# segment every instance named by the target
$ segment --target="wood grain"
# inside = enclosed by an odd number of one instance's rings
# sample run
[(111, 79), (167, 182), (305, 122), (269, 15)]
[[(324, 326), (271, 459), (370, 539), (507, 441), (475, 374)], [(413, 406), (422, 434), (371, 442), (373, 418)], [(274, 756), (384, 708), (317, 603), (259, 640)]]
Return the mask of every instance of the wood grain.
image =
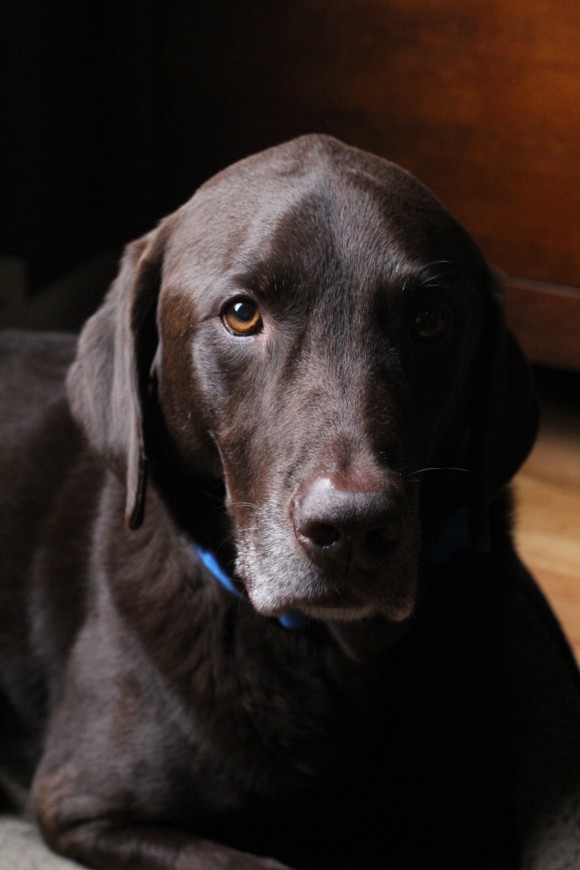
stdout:
[(506, 282), (506, 316), (510, 326), (517, 335), (528, 358), (537, 364), (575, 370), (580, 370), (580, 292), (573, 288), (540, 283), (524, 279), (507, 277)]
[[(277, 5), (248, 0), (245, 4), (221, 3), (224, 31), (218, 31), (216, 17), (200, 24), (212, 47), (199, 71), (208, 104), (216, 107), (223, 136), (217, 147), (225, 151), (250, 151), (304, 131), (324, 130), (403, 164), (431, 187), (478, 238), (490, 259), (510, 274), (577, 287), (580, 274), (580, 247), (577, 243), (577, 222), (580, 206), (580, 4), (545, 0), (511, 3), (506, 0), (471, 0), (467, 3), (443, 0), (295, 0), (283, 15)], [(183, 87), (180, 44), (187, 33), (174, 22), (171, 77), (178, 94)]]
[(576, 410), (561, 410), (553, 406), (545, 408), (540, 437), (532, 454), (516, 479), (517, 513), (516, 539), (523, 559), (540, 584), (551, 603), (574, 649), (576, 657), (580, 664), (580, 401)]
[[(296, 0), (282, 12), (278, 5), (249, 0), (241, 5), (230, 0), (203, 0), (166, 17), (160, 34), (163, 89), (172, 111), (163, 115), (168, 166), (183, 167), (195, 152), (211, 171), (247, 154), (304, 132), (325, 131), (402, 164), (420, 178), (472, 232), (493, 264), (516, 278), (508, 287), (509, 316), (515, 330), (534, 362), (580, 369), (580, 342), (574, 337), (579, 312), (570, 293), (580, 302), (580, 248), (577, 229), (580, 199), (580, 4), (543, 0), (511, 3), (506, 0), (471, 0), (467, 3), (441, 0)], [(565, 293), (537, 292), (542, 285), (563, 285)], [(198, 52), (191, 54), (190, 29), (198, 34)], [(191, 112), (192, 94), (198, 111)], [(205, 133), (200, 139), (199, 118)]]

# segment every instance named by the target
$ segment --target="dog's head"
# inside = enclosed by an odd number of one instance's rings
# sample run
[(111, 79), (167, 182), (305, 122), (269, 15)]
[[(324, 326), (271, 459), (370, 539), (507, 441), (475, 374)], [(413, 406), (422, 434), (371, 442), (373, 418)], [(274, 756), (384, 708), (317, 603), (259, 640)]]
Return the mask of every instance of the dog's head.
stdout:
[(244, 160), (207, 182), (184, 207), (164, 221), (155, 232), (129, 246), (119, 275), (105, 302), (84, 329), (69, 380), (70, 405), (91, 441), (126, 484), (128, 525), (135, 528), (142, 521), (147, 459), (154, 458), (156, 480), (173, 480), (180, 489), (181, 513), (191, 535), (196, 536), (195, 487), (200, 479), (222, 480), (235, 548), (235, 572), (258, 612), (274, 616), (292, 607), (319, 618), (354, 619), (379, 613), (396, 622), (409, 616), (415, 600), (419, 557), (446, 518), (466, 504), (476, 547), (487, 547), (487, 516), (491, 503), (525, 459), (536, 433), (535, 403), (525, 362), (502, 321), (497, 283), (472, 239), (425, 188), (397, 166), (326, 137), (307, 136)]

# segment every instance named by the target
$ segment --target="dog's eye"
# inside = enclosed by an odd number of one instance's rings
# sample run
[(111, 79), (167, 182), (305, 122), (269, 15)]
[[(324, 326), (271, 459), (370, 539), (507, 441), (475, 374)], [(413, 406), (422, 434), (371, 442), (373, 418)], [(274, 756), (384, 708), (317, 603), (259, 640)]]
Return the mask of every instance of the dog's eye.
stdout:
[(227, 329), (233, 334), (239, 336), (248, 336), (253, 335), (261, 331), (263, 325), (261, 315), (257, 305), (252, 300), (244, 298), (239, 298), (227, 304), (222, 313), (222, 320)]
[(424, 308), (417, 313), (413, 324), (414, 333), (416, 338), (422, 341), (433, 341), (442, 337), (446, 333), (448, 322), (445, 313), (439, 309), (435, 308)]

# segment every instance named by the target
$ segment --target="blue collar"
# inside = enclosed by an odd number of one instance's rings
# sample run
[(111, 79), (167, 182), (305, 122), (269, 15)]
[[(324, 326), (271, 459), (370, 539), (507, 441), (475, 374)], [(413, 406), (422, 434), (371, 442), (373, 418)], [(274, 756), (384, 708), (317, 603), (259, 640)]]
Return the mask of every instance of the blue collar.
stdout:
[[(467, 508), (463, 508), (451, 517), (444, 526), (438, 538), (434, 548), (432, 559), (435, 564), (442, 564), (446, 562), (454, 555), (472, 549), (469, 527), (469, 520)], [(224, 589), (240, 600), (247, 600), (247, 596), (222, 569), (213, 553), (194, 542), (193, 547), (197, 555), (203, 564)], [(291, 610), (278, 617), (278, 622), (286, 629), (296, 631), (306, 628), (310, 620), (298, 611)]]
[(461, 508), (446, 522), (438, 536), (433, 550), (432, 561), (436, 564), (441, 565), (448, 561), (452, 556), (472, 549), (472, 543), (469, 525), (469, 514), (467, 508)]
[[(241, 600), (247, 600), (247, 596), (237, 587), (233, 581), (223, 570), (212, 552), (204, 549), (198, 544), (194, 542), (193, 546), (196, 553), (203, 564), (224, 589), (237, 598)], [(310, 620), (298, 611), (291, 610), (278, 617), (278, 622), (285, 628), (289, 630), (303, 630), (308, 624)]]

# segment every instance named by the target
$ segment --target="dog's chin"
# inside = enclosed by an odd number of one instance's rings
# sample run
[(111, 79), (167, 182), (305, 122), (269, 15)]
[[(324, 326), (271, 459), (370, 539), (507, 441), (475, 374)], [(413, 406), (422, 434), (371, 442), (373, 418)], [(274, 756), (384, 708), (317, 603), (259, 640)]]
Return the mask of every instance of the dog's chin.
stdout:
[(341, 607), (337, 606), (320, 607), (304, 605), (299, 610), (305, 615), (317, 621), (344, 622), (354, 622), (374, 619), (378, 616), (391, 623), (401, 623), (408, 619), (413, 613), (414, 607), (411, 603), (407, 605), (389, 605), (381, 607), (369, 604), (358, 607)]
[(289, 612), (298, 612), (313, 620), (327, 622), (357, 622), (381, 617), (389, 622), (398, 623), (405, 621), (413, 614), (415, 602), (415, 584), (411, 582), (404, 593), (392, 594), (378, 600), (364, 600), (347, 592), (343, 593), (335, 592), (326, 595), (314, 594), (307, 595), (303, 593), (279, 596), (275, 594), (266, 586), (256, 583), (247, 585), (248, 596), (256, 611), (264, 616), (278, 618)]
[(345, 622), (362, 620), (377, 615), (375, 608), (371, 605), (347, 605), (341, 606), (338, 601), (333, 604), (323, 605), (319, 605), (297, 602), (291, 610), (298, 610), (306, 616), (318, 621), (340, 621)]
[(380, 606), (373, 604), (364, 604), (357, 606), (341, 605), (337, 602), (336, 604), (323, 606), (300, 602), (296, 602), (291, 610), (297, 610), (310, 618), (318, 621), (349, 622), (366, 620), (381, 617), (389, 622), (398, 623), (403, 622), (412, 615), (414, 608), (414, 601), (400, 603), (387, 603)]

